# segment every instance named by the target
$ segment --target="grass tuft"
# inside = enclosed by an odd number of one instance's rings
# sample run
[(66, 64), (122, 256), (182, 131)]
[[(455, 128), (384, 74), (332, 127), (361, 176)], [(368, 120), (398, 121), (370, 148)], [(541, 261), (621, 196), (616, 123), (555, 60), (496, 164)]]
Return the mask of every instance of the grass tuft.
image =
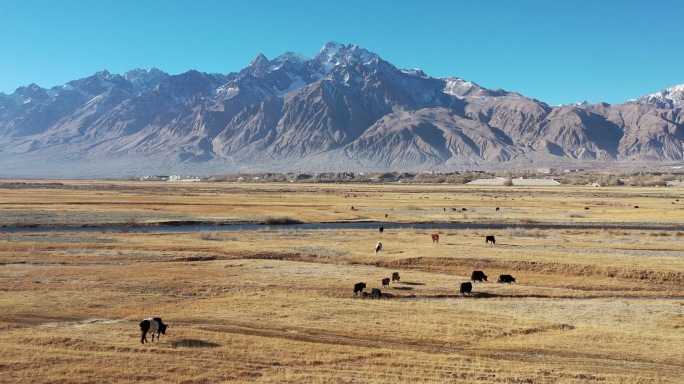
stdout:
[(260, 224), (269, 225), (286, 225), (303, 224), (303, 221), (294, 218), (288, 217), (269, 217), (260, 222)]

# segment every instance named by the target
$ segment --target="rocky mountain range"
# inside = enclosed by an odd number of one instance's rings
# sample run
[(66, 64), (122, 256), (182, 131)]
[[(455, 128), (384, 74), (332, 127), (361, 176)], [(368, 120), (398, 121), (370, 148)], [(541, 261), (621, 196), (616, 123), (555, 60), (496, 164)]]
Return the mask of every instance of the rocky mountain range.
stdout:
[(19, 88), (11, 95), (0, 93), (0, 177), (97, 177), (154, 174), (218, 174), (244, 172), (417, 171), (446, 171), (565, 167), (655, 166), (684, 163), (684, 84), (617, 105), (577, 103), (566, 106), (552, 106), (513, 92), (487, 89), (459, 78), (433, 78), (418, 70), (399, 69), (373, 53), (354, 45), (327, 43), (313, 59), (289, 52), (271, 60), (260, 54), (239, 73), (211, 74), (192, 71), (173, 76), (156, 69), (135, 69), (120, 75), (105, 71), (46, 90), (34, 84)]

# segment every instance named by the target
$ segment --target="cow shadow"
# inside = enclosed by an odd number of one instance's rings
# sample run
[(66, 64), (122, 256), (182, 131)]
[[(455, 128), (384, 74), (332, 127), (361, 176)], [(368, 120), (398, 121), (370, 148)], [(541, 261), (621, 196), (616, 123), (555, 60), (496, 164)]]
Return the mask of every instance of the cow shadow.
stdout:
[(408, 282), (404, 281), (406, 282), (399, 282), (399, 284), (409, 285), (414, 286), (423, 286), (427, 284), (423, 283), (413, 282)]
[(498, 298), (505, 297), (505, 295), (496, 294), (484, 292), (473, 292), (469, 295), (467, 295), (467, 296), (479, 298)]
[(412, 287), (399, 287), (396, 286), (392, 287), (392, 289), (405, 291), (409, 291), (415, 289)]
[(373, 297), (369, 294), (367, 292), (363, 292), (363, 294), (359, 297), (364, 300), (388, 299), (392, 299), (396, 298), (395, 296), (391, 294), (386, 292), (382, 292), (379, 297)]
[(213, 348), (221, 346), (220, 344), (194, 339), (183, 339), (177, 340), (172, 342), (171, 344), (173, 348), (183, 347), (194, 348)]

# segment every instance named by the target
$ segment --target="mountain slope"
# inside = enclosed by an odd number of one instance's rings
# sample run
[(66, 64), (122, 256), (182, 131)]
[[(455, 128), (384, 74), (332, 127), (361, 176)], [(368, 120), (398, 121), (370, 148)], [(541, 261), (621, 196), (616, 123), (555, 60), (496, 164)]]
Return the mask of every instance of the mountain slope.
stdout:
[(416, 69), (399, 69), (363, 48), (330, 42), (312, 59), (290, 52), (271, 60), (260, 54), (239, 73), (209, 74), (193, 71), (171, 76), (157, 69), (127, 71), (123, 76), (104, 71), (48, 90), (32, 84), (7, 95), (0, 93), (0, 176), (49, 177), (90, 177), (180, 173), (204, 174), (249, 171), (399, 171), (482, 169), (561, 166), (584, 166), (594, 162), (609, 166), (676, 163), (684, 162), (684, 84), (619, 105), (577, 103), (570, 106), (553, 107), (517, 93), (483, 88), (475, 83), (454, 77), (437, 80)]

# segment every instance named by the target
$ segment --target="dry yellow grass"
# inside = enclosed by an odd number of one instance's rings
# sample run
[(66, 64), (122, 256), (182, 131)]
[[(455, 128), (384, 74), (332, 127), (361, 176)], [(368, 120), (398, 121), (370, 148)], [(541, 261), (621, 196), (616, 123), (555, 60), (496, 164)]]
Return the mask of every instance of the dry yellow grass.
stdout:
[[(0, 231), (0, 382), (44, 383), (109, 382), (204, 382), (351, 383), (421, 382), (562, 383), (609, 382), (629, 383), (680, 382), (684, 363), (684, 246), (681, 225), (684, 213), (680, 190), (619, 188), (481, 188), (442, 186), (128, 183), (120, 182), (64, 182), (60, 185), (30, 182), (0, 188), (0, 207), (3, 225), (135, 225), (171, 221), (255, 222), (284, 217), (310, 222), (378, 221), (406, 223), (401, 229), (375, 230), (332, 229), (308, 230), (267, 226), (255, 231), (137, 232), (118, 230), (36, 232)], [(382, 290), (391, 296), (381, 301), (353, 297), (352, 284), (362, 281), (375, 288), (395, 270), (401, 273), (402, 281)], [(159, 342), (140, 345), (139, 320), (159, 315), (171, 326)], [(459, 283), (467, 281), (472, 270), (485, 270), (491, 281), (474, 284), (473, 295), (463, 297), (458, 294)], [(504, 224), (496, 229), (449, 228), (450, 222)], [(599, 224), (591, 228), (534, 228), (534, 224)], [(495, 284), (497, 275), (507, 273), (516, 276), (517, 284)], [(664, 230), (628, 229), (636, 225), (672, 227)], [(497, 245), (485, 245), (484, 235), (495, 234)], [(378, 255), (372, 251), (377, 240), (385, 245)], [(430, 242), (430, 233), (440, 233), (440, 244)], [(435, 223), (420, 229), (411, 223)]]

